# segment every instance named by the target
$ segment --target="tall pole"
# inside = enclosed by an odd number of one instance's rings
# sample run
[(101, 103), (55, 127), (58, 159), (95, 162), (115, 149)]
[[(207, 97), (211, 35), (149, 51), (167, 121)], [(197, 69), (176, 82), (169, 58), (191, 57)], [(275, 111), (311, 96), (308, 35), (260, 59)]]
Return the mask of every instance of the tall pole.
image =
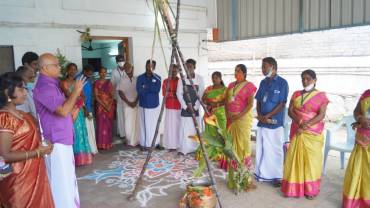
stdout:
[[(197, 91), (192, 80), (185, 62), (183, 54), (181, 52), (177, 39), (177, 28), (174, 30), (168, 14), (168, 11), (164, 0), (162, 0), (159, 6), (159, 10), (163, 19), (165, 22), (172, 41), (172, 47), (176, 49), (175, 58), (178, 64), (182, 63), (182, 65), (190, 83), (195, 92)], [(206, 163), (207, 168), (216, 197), (220, 208), (222, 208), (222, 205), (219, 193), (218, 192), (215, 179), (213, 173), (213, 169), (209, 160), (207, 152), (205, 149), (204, 142), (200, 130), (197, 119), (196, 118), (194, 109), (190, 101), (187, 106), (191, 113), (193, 121), (199, 141), (202, 153)], [(183, 85), (185, 95), (189, 101), (191, 100), (186, 86), (185, 77), (183, 72), (179, 66), (180, 75)], [(207, 114), (208, 114), (208, 111), (197, 92), (197, 97), (197, 98), (200, 103)], [(179, 16), (176, 17), (176, 23), (178, 20)], [(178, 0), (178, 7), (180, 4), (180, 0)]]
[[(138, 189), (142, 184), (142, 179), (146, 169), (149, 162), (156, 143), (157, 137), (158, 136), (159, 128), (163, 115), (165, 105), (169, 90), (170, 82), (168, 82), (166, 86), (165, 93), (165, 94), (162, 101), (160, 114), (159, 115), (157, 122), (154, 136), (145, 161), (139, 176), (135, 184), (135, 186), (133, 192), (128, 196), (128, 200), (133, 200), (136, 196)], [(171, 59), (171, 63), (169, 67), (168, 76), (168, 80), (172, 79), (171, 78), (172, 72), (171, 67), (174, 63), (176, 50), (173, 47), (172, 52)]]
[(168, 81), (166, 86), (165, 95), (162, 100), (161, 109), (157, 122), (154, 136), (145, 161), (139, 176), (135, 184), (134, 190), (133, 191), (128, 197), (129, 200), (133, 200), (136, 196), (138, 188), (142, 185), (142, 179), (146, 169), (151, 157), (153, 151), (155, 147), (156, 142), (159, 130), (160, 124), (162, 120), (165, 105), (169, 90), (171, 75), (172, 74), (171, 70), (171, 66), (172, 66), (174, 62), (174, 58), (175, 50), (173, 49), (171, 57), (171, 63), (169, 67), (168, 77)]
[[(159, 11), (162, 17), (166, 24), (168, 32), (169, 32), (172, 44), (171, 67), (175, 60), (178, 65), (179, 72), (183, 86), (184, 95), (189, 102), (186, 103), (189, 110), (190, 108), (191, 115), (196, 131), (197, 137), (198, 137), (203, 156), (206, 162), (207, 169), (209, 174), (212, 185), (214, 191), (220, 208), (222, 208), (222, 205), (219, 193), (218, 192), (215, 179), (213, 173), (211, 164), (208, 158), (208, 155), (205, 149), (203, 138), (201, 137), (201, 133), (198, 122), (196, 118), (195, 111), (192, 105), (190, 95), (187, 87), (186, 86), (186, 76), (195, 92), (197, 91), (195, 86), (191, 78), (190, 74), (186, 65), (184, 57), (177, 42), (179, 21), (180, 7), (180, 0), (178, 0), (177, 4), (176, 25), (174, 29), (170, 20), (165, 0), (161, 0), (158, 6)], [(131, 195), (129, 195), (128, 199), (131, 200), (135, 198), (137, 193), (138, 188), (142, 183), (142, 178), (144, 174), (146, 169), (156, 142), (159, 127), (163, 114), (165, 102), (168, 94), (169, 88), (169, 83), (167, 83), (165, 95), (162, 102), (161, 108), (161, 112), (158, 119), (155, 134), (150, 148), (146, 159), (140, 174), (138, 178), (133, 191)], [(197, 92), (197, 100), (200, 102), (207, 115), (208, 111)], [(168, 76), (170, 80), (171, 73), (171, 69), (170, 67)], [(185, 70), (186, 75), (187, 76), (183, 75)], [(184, 72), (181, 67), (182, 65)]]

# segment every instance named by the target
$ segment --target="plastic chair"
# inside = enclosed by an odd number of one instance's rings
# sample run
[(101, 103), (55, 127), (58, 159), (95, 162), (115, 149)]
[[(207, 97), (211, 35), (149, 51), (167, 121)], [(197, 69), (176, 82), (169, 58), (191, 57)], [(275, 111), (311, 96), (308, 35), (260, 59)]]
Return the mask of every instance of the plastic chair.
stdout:
[[(326, 130), (326, 138), (324, 155), (323, 172), (324, 176), (326, 173), (326, 167), (327, 157), (330, 150), (340, 151), (341, 169), (344, 169), (344, 163), (345, 153), (351, 152), (354, 146), (355, 140), (355, 131), (352, 129), (351, 124), (355, 121), (352, 114), (344, 117), (332, 128)], [(344, 142), (337, 142), (333, 137), (334, 132), (336, 131), (343, 126), (344, 124), (346, 128), (346, 141)]]
[(290, 141), (289, 138), (290, 130), (292, 122), (292, 119), (289, 117), (288, 112), (288, 108), (285, 108), (285, 112), (284, 127), (284, 136), (285, 142), (289, 142)]
[(284, 127), (283, 125), (284, 131), (284, 143), (283, 147), (284, 153), (284, 158), (286, 157), (286, 153), (288, 149), (290, 142), (290, 137), (289, 139), (290, 132), (292, 121), (292, 120), (288, 114), (288, 108), (285, 108), (285, 112)]

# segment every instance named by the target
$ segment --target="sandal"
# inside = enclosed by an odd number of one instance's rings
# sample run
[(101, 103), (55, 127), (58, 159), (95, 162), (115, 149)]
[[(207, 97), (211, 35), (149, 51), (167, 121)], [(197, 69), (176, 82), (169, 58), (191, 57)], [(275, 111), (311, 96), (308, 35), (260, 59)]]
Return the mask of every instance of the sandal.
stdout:
[(315, 199), (316, 196), (311, 196), (305, 195), (306, 199), (311, 200)]

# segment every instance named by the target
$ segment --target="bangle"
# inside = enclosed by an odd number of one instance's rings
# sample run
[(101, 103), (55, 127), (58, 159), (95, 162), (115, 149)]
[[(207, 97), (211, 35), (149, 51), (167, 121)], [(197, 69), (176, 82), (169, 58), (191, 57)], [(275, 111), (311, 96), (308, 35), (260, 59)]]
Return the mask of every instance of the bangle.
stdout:
[(28, 153), (29, 152), (25, 151), (26, 155), (26, 160), (28, 160)]
[(40, 154), (39, 150), (36, 150), (37, 156), (37, 158), (40, 158)]

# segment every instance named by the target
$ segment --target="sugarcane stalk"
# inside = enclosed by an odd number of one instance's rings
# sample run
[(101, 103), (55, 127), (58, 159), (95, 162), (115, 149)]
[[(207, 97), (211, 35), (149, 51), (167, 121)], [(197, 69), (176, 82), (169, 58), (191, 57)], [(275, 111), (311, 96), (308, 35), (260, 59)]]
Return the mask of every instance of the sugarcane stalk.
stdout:
[[(135, 186), (133, 192), (128, 196), (128, 200), (133, 200), (136, 196), (138, 189), (141, 185), (142, 183), (142, 179), (145, 172), (148, 164), (150, 160), (156, 141), (158, 135), (159, 129), (160, 124), (163, 116), (164, 108), (168, 94), (169, 91), (170, 81), (172, 74), (171, 66), (173, 65), (175, 59), (174, 56), (176, 51), (174, 47), (172, 50), (171, 61), (171, 63), (169, 67), (168, 76), (168, 80), (165, 91), (165, 94), (162, 100), (161, 109), (157, 122), (154, 137), (152, 141), (151, 147), (149, 149), (146, 159), (139, 176), (135, 184)], [(177, 17), (179, 16), (179, 4), (178, 6)], [(178, 22), (179, 24), (178, 20), (176, 24), (176, 28), (178, 28)]]
[[(171, 38), (172, 46), (171, 67), (175, 59), (178, 64), (182, 63), (182, 65), (186, 74), (189, 79), (191, 85), (197, 93), (197, 91), (191, 78), (189, 73), (179, 46), (177, 40), (178, 28), (179, 22), (180, 0), (177, 2), (177, 6), (176, 25), (174, 30), (168, 14), (166, 5), (163, 0), (159, 4), (159, 10), (161, 15), (165, 22)], [(203, 156), (205, 159), (207, 167), (213, 188), (220, 208), (222, 208), (222, 204), (220, 198), (216, 185), (212, 170), (212, 167), (208, 158), (207, 152), (205, 150), (203, 139), (202, 139), (198, 122), (196, 118), (195, 111), (193, 107), (191, 102), (188, 102), (187, 105), (191, 112), (192, 118), (200, 144)], [(131, 200), (135, 198), (138, 188), (141, 185), (143, 176), (155, 145), (159, 127), (163, 114), (165, 102), (168, 93), (169, 87), (169, 82), (166, 87), (166, 91), (162, 102), (161, 111), (157, 123), (155, 134), (145, 162), (138, 179), (135, 185), (134, 189), (132, 193), (127, 199)], [(188, 101), (191, 101), (189, 92), (186, 86), (185, 76), (182, 70), (180, 64), (179, 69), (181, 79), (183, 86), (184, 94)], [(208, 111), (204, 104), (196, 92), (198, 101), (202, 104), (201, 105), (208, 115)], [(171, 73), (171, 69), (169, 69), (169, 80)]]
[[(191, 77), (188, 75), (190, 75), (187, 69), (186, 63), (183, 55), (181, 51), (177, 40), (178, 34), (178, 28), (173, 28), (171, 21), (168, 15), (168, 12), (163, 11), (166, 7), (163, 6), (159, 11), (166, 24), (167, 28), (168, 32), (169, 30), (171, 40), (172, 42), (172, 46), (175, 47), (180, 57), (181, 62), (187, 76), (187, 77)], [(208, 108), (207, 110), (206, 106), (202, 100), (198, 93), (196, 93), (197, 97), (198, 100), (204, 110), (207, 115), (209, 115)], [(191, 85), (195, 91), (197, 91), (193, 82), (192, 79), (189, 79)], [(176, 21), (179, 21), (179, 18), (176, 18)], [(179, 2), (181, 0), (177, 1)]]
[(142, 184), (142, 179), (148, 164), (151, 158), (152, 153), (155, 147), (156, 142), (159, 130), (160, 124), (162, 120), (165, 105), (169, 90), (170, 82), (170, 81), (172, 74), (171, 66), (173, 66), (174, 60), (175, 49), (173, 49), (171, 57), (171, 63), (169, 67), (168, 78), (168, 80), (165, 91), (165, 94), (162, 101), (160, 113), (157, 122), (154, 136), (145, 161), (139, 176), (135, 184), (135, 186), (133, 192), (128, 196), (128, 200), (133, 200), (135, 197), (137, 193), (138, 189)]

